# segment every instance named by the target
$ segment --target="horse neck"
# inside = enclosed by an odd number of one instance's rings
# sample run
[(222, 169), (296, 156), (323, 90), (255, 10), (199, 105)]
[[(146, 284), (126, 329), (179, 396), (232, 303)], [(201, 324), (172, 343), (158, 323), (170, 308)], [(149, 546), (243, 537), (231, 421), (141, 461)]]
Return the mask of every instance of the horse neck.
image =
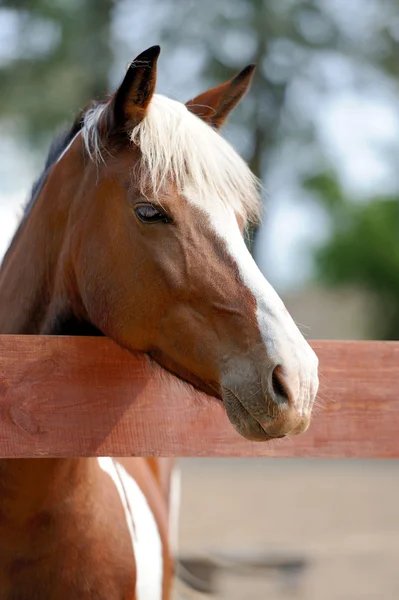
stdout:
[(41, 192), (28, 213), (24, 218), (5, 257), (0, 270), (0, 333), (17, 334), (44, 334), (81, 333), (77, 331), (63, 331), (62, 323), (80, 318), (82, 325), (82, 334), (86, 333), (84, 326), (85, 320), (74, 283), (70, 257), (68, 251), (68, 220), (71, 203), (77, 184), (71, 179), (67, 164), (56, 173), (51, 172)]
[[(66, 163), (60, 174), (51, 172), (40, 193), (20, 225), (0, 268), (0, 334), (44, 334), (69, 333), (66, 326), (64, 331), (61, 324), (77, 322), (79, 303), (68, 267), (70, 260), (67, 247), (68, 233), (68, 222), (71, 200), (78, 185), (71, 178), (71, 168)], [(40, 502), (40, 493), (46, 493), (52, 489), (53, 482), (58, 482), (59, 489), (66, 489), (70, 483), (72, 474), (85, 463), (80, 460), (50, 459), (28, 460), (2, 459), (0, 463), (0, 525), (3, 508), (1, 504), (11, 497), (18, 506), (17, 498), (24, 506)], [(79, 321), (76, 333), (85, 333), (84, 318)], [(63, 320), (63, 315), (69, 316)]]

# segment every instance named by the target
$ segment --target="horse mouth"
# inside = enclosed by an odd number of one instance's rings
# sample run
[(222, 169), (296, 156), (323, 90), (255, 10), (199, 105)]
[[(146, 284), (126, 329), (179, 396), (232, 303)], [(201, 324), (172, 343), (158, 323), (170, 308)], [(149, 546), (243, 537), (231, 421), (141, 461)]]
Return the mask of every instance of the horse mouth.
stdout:
[[(253, 415), (251, 413), (236, 394), (229, 388), (223, 386), (223, 401), (229, 420), (240, 435), (249, 440), (254, 441), (268, 441), (285, 437), (286, 434), (282, 435), (273, 435), (269, 433), (264, 425)], [(271, 422), (277, 417), (267, 415)]]
[(215, 400), (223, 406), (230, 421), (238, 433), (243, 437), (251, 441), (263, 442), (283, 438), (291, 434), (296, 435), (307, 429), (307, 424), (304, 428), (300, 422), (294, 425), (292, 429), (281, 432), (284, 425), (282, 415), (276, 415), (264, 414), (265, 419), (259, 420), (251, 411), (231, 388), (211, 382), (205, 382), (198, 378), (192, 373), (182, 368), (168, 357), (159, 351), (151, 351), (146, 354), (163, 369), (186, 384), (203, 393)]
[[(272, 415), (267, 409), (266, 398), (265, 401), (265, 409), (260, 411), (263, 413), (261, 418), (249, 407), (241, 400), (238, 394), (228, 387), (223, 386), (223, 402), (225, 406), (228, 417), (235, 428), (243, 437), (253, 441), (268, 441), (274, 439), (279, 439), (289, 436), (297, 436), (305, 432), (308, 428), (310, 424), (311, 418), (310, 412), (303, 413), (299, 411), (294, 407), (281, 407), (275, 406)], [(259, 406), (256, 411), (259, 412)]]

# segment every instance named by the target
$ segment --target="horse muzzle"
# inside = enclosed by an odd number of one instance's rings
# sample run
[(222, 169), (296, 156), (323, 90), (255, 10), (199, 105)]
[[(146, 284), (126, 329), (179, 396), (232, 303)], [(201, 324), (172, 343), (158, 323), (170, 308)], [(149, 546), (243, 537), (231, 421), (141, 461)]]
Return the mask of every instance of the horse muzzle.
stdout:
[(282, 366), (271, 367), (263, 377), (258, 375), (253, 367), (247, 365), (245, 370), (228, 374), (222, 380), (222, 395), (227, 414), (231, 422), (239, 433), (245, 438), (256, 441), (266, 441), (271, 439), (300, 434), (306, 431), (310, 424), (312, 407), (316, 396), (318, 385), (317, 375), (303, 377), (299, 372), (290, 375)]

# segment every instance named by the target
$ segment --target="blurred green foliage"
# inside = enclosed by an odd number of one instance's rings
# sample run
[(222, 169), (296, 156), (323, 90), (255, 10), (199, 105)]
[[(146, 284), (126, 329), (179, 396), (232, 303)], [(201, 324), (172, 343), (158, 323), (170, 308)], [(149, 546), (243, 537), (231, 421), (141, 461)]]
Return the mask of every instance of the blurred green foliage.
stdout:
[(399, 197), (388, 198), (378, 197), (365, 202), (354, 202), (344, 195), (337, 183), (336, 177), (330, 172), (307, 179), (307, 188), (317, 194), (329, 213), (331, 226), (331, 234), (327, 242), (316, 251), (315, 258), (318, 278), (325, 284), (334, 286), (347, 284), (351, 285), (355, 284), (369, 292), (374, 302), (370, 306), (370, 331), (374, 337), (382, 339), (399, 339)]
[(91, 99), (104, 96), (108, 89), (108, 75), (113, 59), (113, 54), (109, 41), (110, 22), (113, 0), (56, 1), (40, 0), (4, 0), (0, 3), (4, 29), (8, 29), (16, 50), (12, 59), (0, 67), (0, 111), (2, 115), (16, 119), (27, 139), (33, 146), (40, 146), (57, 127), (73, 119), (78, 110), (86, 105)]

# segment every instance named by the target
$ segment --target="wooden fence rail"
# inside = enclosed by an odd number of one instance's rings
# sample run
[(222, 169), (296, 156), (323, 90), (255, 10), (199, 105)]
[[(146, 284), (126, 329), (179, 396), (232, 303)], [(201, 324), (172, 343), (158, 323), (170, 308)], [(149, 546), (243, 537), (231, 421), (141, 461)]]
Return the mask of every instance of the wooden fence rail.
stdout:
[(128, 353), (106, 338), (80, 338), (29, 336), (0, 336), (0, 457), (173, 455), (178, 456), (303, 457), (399, 457), (399, 342), (361, 342), (319, 341), (311, 343), (320, 359), (320, 394), (313, 421), (308, 431), (297, 438), (258, 443), (246, 441), (235, 432), (219, 403), (169, 375), (143, 355)]

